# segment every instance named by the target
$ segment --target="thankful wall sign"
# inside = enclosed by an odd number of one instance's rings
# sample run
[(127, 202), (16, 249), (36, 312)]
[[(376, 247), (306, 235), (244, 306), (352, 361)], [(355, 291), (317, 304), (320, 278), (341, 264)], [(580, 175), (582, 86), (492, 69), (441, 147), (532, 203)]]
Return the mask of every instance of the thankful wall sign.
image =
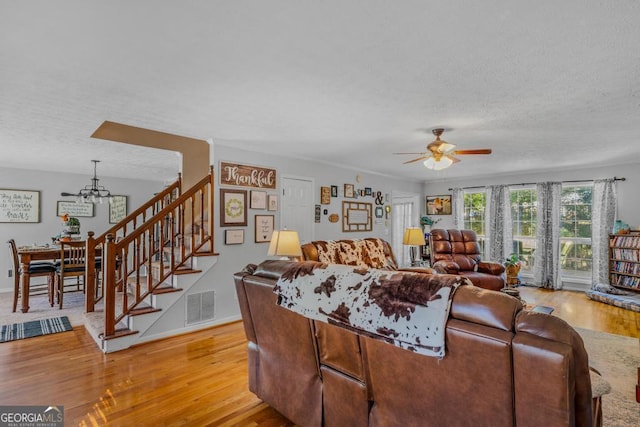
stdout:
[(220, 184), (225, 185), (245, 187), (271, 189), (275, 189), (277, 185), (276, 169), (220, 161)]

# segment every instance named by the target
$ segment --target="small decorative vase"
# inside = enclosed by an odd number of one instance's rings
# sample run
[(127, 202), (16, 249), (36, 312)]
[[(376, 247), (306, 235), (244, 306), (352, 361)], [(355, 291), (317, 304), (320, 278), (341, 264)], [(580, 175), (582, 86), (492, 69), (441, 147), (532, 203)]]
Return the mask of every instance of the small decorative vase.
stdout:
[(613, 229), (613, 234), (618, 234), (623, 227), (623, 222), (620, 220), (615, 220), (614, 226)]

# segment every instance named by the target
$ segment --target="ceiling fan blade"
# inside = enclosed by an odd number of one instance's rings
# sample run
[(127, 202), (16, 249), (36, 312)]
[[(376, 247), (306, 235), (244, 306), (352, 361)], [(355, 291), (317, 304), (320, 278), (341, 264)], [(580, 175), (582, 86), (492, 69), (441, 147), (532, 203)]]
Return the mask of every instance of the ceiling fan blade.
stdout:
[(403, 155), (407, 154), (416, 155), (426, 155), (426, 153), (424, 152), (396, 152), (391, 154), (398, 155)]
[(489, 149), (469, 149), (465, 150), (456, 150), (448, 154), (457, 155), (461, 155), (482, 154), (491, 154), (493, 150)]
[(429, 158), (431, 156), (424, 155), (426, 156), (417, 157), (419, 158), (413, 159), (402, 163), (405, 164), (411, 163), (415, 162)]
[(66, 197), (70, 197), (68, 196), (74, 197), (78, 195), (74, 193), (63, 192), (62, 191), (61, 196)]
[(448, 155), (445, 157), (447, 157), (451, 159), (453, 163), (451, 164), (454, 164), (460, 162), (461, 160), (457, 158), (452, 156), (453, 155)]

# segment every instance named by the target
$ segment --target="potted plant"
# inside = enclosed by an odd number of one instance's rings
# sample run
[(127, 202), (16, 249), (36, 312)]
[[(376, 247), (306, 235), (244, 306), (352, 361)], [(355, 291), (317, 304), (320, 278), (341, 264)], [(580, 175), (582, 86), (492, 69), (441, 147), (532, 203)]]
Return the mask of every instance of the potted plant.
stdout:
[(522, 258), (516, 253), (511, 253), (506, 259), (504, 263), (505, 267), (506, 277), (506, 282), (507, 286), (512, 285), (519, 284), (518, 274), (521, 268), (521, 264)]
[(435, 220), (426, 215), (425, 215), (420, 218), (420, 223), (423, 227), (425, 233), (429, 233), (433, 225), (440, 221), (440, 218), (436, 219)]

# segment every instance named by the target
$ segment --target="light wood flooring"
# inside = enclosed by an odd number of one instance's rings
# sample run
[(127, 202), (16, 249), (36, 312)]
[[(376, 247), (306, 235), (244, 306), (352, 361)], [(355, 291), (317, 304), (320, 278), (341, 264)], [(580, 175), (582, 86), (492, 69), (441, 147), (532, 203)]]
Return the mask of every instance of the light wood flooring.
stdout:
[[(189, 334), (145, 344), (120, 352), (104, 355), (83, 328), (79, 326), (70, 332), (0, 344), (0, 405), (64, 405), (67, 426), (163, 426), (291, 426), (288, 421), (248, 391), (246, 342), (241, 322), (237, 322)], [(640, 337), (640, 314), (589, 300), (583, 293), (563, 291), (557, 292), (521, 287), (521, 295), (529, 303), (555, 307), (554, 313), (574, 326), (634, 337)]]

